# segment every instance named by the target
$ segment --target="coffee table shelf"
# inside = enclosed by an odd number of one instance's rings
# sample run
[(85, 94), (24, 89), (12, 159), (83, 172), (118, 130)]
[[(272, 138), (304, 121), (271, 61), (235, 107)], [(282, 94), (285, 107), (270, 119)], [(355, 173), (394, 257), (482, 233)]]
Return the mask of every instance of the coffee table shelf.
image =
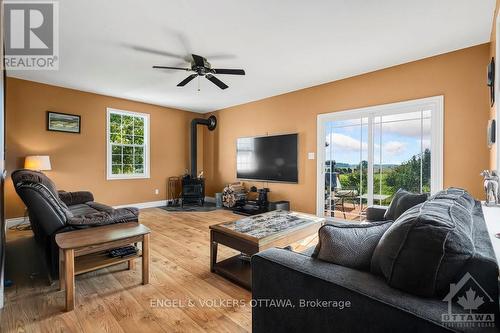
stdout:
[(234, 256), (216, 263), (215, 268), (215, 272), (220, 275), (242, 286), (247, 289), (251, 289), (251, 267), (250, 262), (245, 260), (241, 259), (240, 255)]
[(111, 266), (126, 262), (129, 262), (142, 256), (142, 252), (139, 250), (137, 254), (125, 257), (119, 257), (113, 258), (109, 257), (107, 251), (101, 251), (103, 252), (94, 253), (75, 258), (75, 271), (74, 275), (78, 275), (82, 274), (99, 269), (105, 268)]

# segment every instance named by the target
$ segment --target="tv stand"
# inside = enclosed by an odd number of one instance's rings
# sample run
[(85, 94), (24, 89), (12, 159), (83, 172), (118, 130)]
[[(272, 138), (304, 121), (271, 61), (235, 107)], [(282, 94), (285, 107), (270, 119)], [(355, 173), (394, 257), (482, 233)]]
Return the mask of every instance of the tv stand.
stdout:
[(246, 216), (256, 215), (259, 214), (275, 210), (290, 210), (290, 203), (291, 202), (287, 201), (268, 202), (264, 205), (260, 205), (255, 201), (246, 201), (245, 205), (233, 208), (233, 213)]

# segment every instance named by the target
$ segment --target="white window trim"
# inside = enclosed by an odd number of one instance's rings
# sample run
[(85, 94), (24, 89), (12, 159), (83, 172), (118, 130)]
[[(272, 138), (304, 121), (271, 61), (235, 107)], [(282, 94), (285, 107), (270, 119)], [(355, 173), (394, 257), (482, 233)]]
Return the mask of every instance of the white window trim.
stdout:
[[(316, 216), (324, 216), (324, 191), (325, 177), (324, 168), (325, 152), (324, 148), (325, 128), (324, 124), (329, 121), (336, 121), (344, 119), (351, 119), (354, 117), (367, 117), (372, 114), (383, 115), (387, 115), (400, 113), (406, 109), (411, 110), (428, 107), (432, 108), (431, 119), (431, 136), (433, 139), (431, 143), (431, 149), (432, 153), (431, 162), (431, 193), (435, 193), (443, 188), (443, 170), (444, 104), (444, 96), (435, 96), (431, 97), (400, 102), (373, 106), (349, 110), (340, 111), (324, 114), (317, 115), (317, 187), (316, 201), (317, 203)], [(369, 142), (367, 146), (373, 148), (373, 142)], [(373, 187), (373, 182), (369, 180), (369, 187)], [(369, 141), (373, 141), (369, 136)], [(373, 168), (373, 165), (368, 167)]]
[[(107, 108), (106, 135), (106, 160), (107, 180), (141, 179), (150, 179), (150, 114), (136, 112), (117, 109), (111, 108)], [(144, 133), (144, 144), (145, 148), (144, 150), (145, 154), (144, 159), (145, 162), (144, 167), (145, 173), (142, 175), (135, 174), (127, 175), (122, 174), (120, 175), (113, 175), (112, 172), (111, 149), (110, 134), (110, 117), (111, 113), (115, 113), (125, 115), (139, 116), (145, 119), (144, 126), (145, 124)]]

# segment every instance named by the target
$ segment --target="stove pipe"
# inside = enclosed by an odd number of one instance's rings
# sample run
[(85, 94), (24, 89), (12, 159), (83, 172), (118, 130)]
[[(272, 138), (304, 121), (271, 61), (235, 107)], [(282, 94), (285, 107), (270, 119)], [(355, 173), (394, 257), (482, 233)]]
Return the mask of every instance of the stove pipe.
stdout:
[(212, 131), (216, 128), (217, 122), (217, 118), (212, 114), (208, 119), (198, 118), (193, 119), (191, 123), (191, 178), (197, 178), (197, 126), (198, 124), (207, 126), (210, 131)]

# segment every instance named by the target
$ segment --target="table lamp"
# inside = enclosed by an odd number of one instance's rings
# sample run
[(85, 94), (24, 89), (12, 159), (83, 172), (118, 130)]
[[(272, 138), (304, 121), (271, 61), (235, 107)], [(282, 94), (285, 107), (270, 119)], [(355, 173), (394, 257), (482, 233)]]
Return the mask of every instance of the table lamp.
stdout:
[(50, 157), (46, 155), (35, 155), (31, 156), (26, 156), (24, 166), (25, 169), (27, 169), (39, 171), (50, 171), (51, 169)]

